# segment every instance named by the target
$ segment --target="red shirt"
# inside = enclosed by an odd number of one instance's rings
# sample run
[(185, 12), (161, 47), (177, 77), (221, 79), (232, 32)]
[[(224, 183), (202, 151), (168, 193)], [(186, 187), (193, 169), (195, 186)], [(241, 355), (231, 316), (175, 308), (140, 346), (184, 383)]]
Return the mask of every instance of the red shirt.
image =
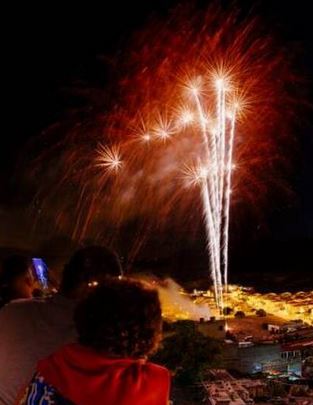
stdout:
[(107, 358), (92, 350), (77, 344), (71, 344), (63, 347), (58, 351), (47, 358), (39, 362), (37, 369), (47, 383), (51, 385), (65, 398), (77, 405), (168, 405), (170, 380), (168, 370), (162, 367), (144, 360), (122, 359)]

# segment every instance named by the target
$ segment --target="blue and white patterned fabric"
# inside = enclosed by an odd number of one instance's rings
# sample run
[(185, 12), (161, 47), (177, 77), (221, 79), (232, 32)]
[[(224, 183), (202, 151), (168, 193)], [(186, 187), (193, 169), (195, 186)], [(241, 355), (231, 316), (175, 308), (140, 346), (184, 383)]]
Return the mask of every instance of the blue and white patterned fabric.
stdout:
[(44, 378), (37, 373), (33, 378), (26, 391), (24, 395), (18, 403), (18, 405), (76, 405), (71, 402), (65, 399), (56, 391), (54, 387), (50, 385), (45, 382)]

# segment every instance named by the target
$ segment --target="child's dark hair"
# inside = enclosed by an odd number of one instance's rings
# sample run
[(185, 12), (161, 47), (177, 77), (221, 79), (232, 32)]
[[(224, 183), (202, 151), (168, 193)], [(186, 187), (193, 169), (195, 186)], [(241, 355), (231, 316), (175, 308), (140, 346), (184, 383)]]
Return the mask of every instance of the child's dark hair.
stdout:
[(137, 358), (146, 356), (153, 352), (157, 347), (161, 337), (162, 322), (161, 309), (160, 303), (157, 291), (146, 288), (143, 284), (125, 279), (120, 280), (112, 280), (92, 289), (91, 293), (78, 306), (75, 312), (75, 321), (80, 343), (103, 353), (109, 356), (118, 357), (126, 357)]

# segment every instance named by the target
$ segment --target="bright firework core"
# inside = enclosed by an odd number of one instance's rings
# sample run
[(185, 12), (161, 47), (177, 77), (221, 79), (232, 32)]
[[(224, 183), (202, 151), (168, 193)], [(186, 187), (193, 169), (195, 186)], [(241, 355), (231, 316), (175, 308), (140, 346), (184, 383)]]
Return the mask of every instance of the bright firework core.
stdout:
[(117, 146), (110, 148), (106, 146), (102, 145), (98, 146), (98, 151), (97, 166), (102, 167), (108, 170), (117, 172), (121, 167), (122, 165), (122, 160), (121, 160), (119, 147)]

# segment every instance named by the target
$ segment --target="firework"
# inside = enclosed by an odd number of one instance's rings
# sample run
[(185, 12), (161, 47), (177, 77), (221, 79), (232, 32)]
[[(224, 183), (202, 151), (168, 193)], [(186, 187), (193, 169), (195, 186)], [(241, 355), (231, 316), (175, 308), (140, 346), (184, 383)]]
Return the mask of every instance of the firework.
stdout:
[[(94, 105), (87, 118), (73, 123), (53, 128), (52, 134), (59, 133), (59, 141), (45, 151), (39, 172), (44, 174), (41, 186), (42, 210), (53, 218), (53, 224), (77, 240), (88, 238), (103, 242), (121, 251), (121, 246), (131, 246), (127, 256), (130, 265), (140, 250), (144, 249), (150, 234), (175, 233), (177, 245), (181, 236), (196, 237), (199, 227), (206, 231), (211, 276), (218, 306), (223, 307), (223, 290), (228, 283), (228, 268), (229, 232), (235, 224), (233, 213), (237, 203), (258, 209), (263, 206), (268, 190), (275, 184), (283, 154), (276, 149), (284, 144), (279, 134), (285, 134), (289, 122), (290, 98), (284, 87), (285, 78), (294, 80), (289, 71), (288, 58), (282, 47), (278, 47), (256, 20), (246, 20), (213, 4), (206, 12), (200, 12), (188, 7), (178, 7), (167, 21), (150, 22), (146, 30), (136, 35), (127, 51), (121, 55), (112, 70), (113, 89), (106, 89), (106, 94), (89, 92)], [(129, 230), (127, 244), (121, 236), (125, 230)], [(283, 106), (284, 120), (280, 119)]]
[[(206, 231), (208, 252), (210, 260), (211, 277), (213, 282), (217, 306), (223, 310), (223, 291), (228, 283), (228, 243), (230, 200), (232, 178), (233, 156), (233, 150), (235, 135), (236, 105), (228, 105), (226, 98), (226, 87), (224, 78), (216, 78), (211, 96), (205, 96), (205, 92), (202, 92), (202, 87), (210, 85), (209, 76), (205, 78), (199, 76), (184, 86), (192, 96), (188, 97), (190, 106), (178, 109), (177, 116), (170, 119), (164, 119), (162, 113), (158, 112), (157, 123), (154, 130), (155, 140), (167, 141), (173, 136), (177, 136), (176, 142), (179, 142), (179, 133), (185, 130), (187, 126), (196, 133), (201, 141), (201, 146), (197, 159), (197, 166), (190, 167), (186, 166), (184, 172), (187, 178), (191, 179), (190, 184), (199, 185)], [(96, 165), (110, 172), (116, 172), (121, 169), (122, 162), (120, 156), (120, 148), (116, 146), (111, 148), (101, 145), (97, 149)], [(217, 129), (209, 127), (209, 121), (206, 117), (205, 111), (214, 109), (214, 105), (216, 110), (212, 117), (213, 121), (217, 123)], [(141, 138), (148, 142), (152, 138), (145, 131)], [(226, 107), (231, 110), (230, 119), (227, 118)], [(172, 121), (177, 122), (176, 126), (172, 125)], [(143, 124), (144, 130), (147, 126)]]
[(110, 171), (117, 172), (119, 171), (122, 165), (122, 162), (120, 152), (120, 147), (116, 145), (110, 148), (110, 147), (103, 145), (100, 144), (97, 149), (97, 153), (98, 155), (95, 160), (95, 164), (96, 166)]

